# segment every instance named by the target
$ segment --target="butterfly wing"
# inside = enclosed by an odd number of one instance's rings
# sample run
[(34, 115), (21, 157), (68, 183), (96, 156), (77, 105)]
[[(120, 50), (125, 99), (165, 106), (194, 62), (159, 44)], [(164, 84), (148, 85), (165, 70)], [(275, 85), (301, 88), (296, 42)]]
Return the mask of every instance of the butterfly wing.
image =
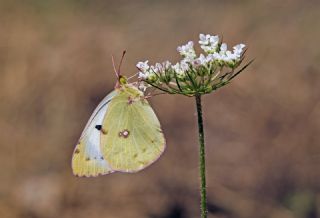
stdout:
[(141, 170), (156, 161), (164, 151), (165, 147), (165, 140), (160, 125), (159, 121), (146, 99), (141, 96), (140, 91), (133, 87), (129, 87), (124, 91), (118, 91), (118, 94), (111, 100), (109, 107), (102, 125), (106, 134), (101, 134), (101, 147), (103, 155), (108, 161), (112, 169), (116, 171), (129, 172), (136, 172)]
[(102, 175), (107, 174), (113, 172), (108, 162), (104, 158), (101, 151), (100, 144), (100, 136), (101, 132), (95, 127), (101, 125), (102, 125), (103, 119), (107, 111), (111, 99), (115, 96), (116, 92), (113, 91), (103, 99), (94, 111), (84, 129), (82, 133), (78, 143), (75, 148), (72, 159), (72, 167), (74, 175), (81, 176), (86, 176), (86, 177)]

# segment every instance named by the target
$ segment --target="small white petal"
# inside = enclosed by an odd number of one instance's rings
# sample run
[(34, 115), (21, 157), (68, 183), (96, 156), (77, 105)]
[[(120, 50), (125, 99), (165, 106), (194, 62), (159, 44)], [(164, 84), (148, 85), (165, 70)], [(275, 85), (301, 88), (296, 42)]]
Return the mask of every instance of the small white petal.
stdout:
[(245, 44), (239, 44), (235, 46), (232, 48), (235, 50), (243, 50), (243, 49), (245, 46)]
[(141, 79), (146, 79), (147, 77), (147, 75), (145, 73), (141, 72), (138, 73), (138, 78)]
[(163, 70), (164, 70), (162, 65), (160, 63), (156, 63), (155, 66), (155, 70), (156, 68), (155, 72), (163, 72)]
[(226, 43), (222, 43), (220, 48), (220, 52), (223, 53), (225, 53), (227, 50), (227, 44)]
[(213, 36), (210, 36), (210, 42), (212, 46), (214, 46), (218, 45), (219, 41), (219, 36), (217, 35)]
[(215, 35), (216, 36), (212, 36), (208, 34), (207, 35), (201, 34), (199, 36), (199, 43), (201, 48), (207, 53), (212, 53), (216, 51), (219, 43), (219, 36)]
[(166, 61), (162, 63), (162, 65), (165, 69), (169, 69), (171, 67), (171, 63), (168, 61)]
[(193, 47), (193, 42), (191, 41), (190, 40), (187, 44), (177, 47), (177, 50), (180, 54), (181, 55), (188, 60), (193, 60), (196, 56), (195, 51)]
[(151, 66), (150, 69), (151, 69), (150, 73), (157, 73), (161, 70), (155, 66)]
[(188, 70), (189, 68), (189, 66), (187, 62), (183, 61), (181, 61), (180, 66), (181, 70), (184, 71)]
[(209, 56), (208, 54), (207, 58), (205, 55), (201, 54), (200, 55), (193, 63), (195, 66), (205, 65), (212, 60), (210, 59), (212, 58), (208, 58)]
[(211, 55), (213, 54), (209, 54), (206, 58), (206, 62), (210, 62), (214, 60), (213, 56)]
[(178, 77), (183, 78), (186, 76), (185, 71), (185, 70), (189, 69), (189, 68), (188, 64), (182, 61), (179, 64), (179, 62), (172, 66), (172, 67), (178, 76)]
[(223, 57), (218, 53), (216, 52), (212, 54), (211, 55), (213, 60), (219, 60)]
[(243, 52), (243, 50), (245, 47), (245, 45), (243, 44), (239, 44), (233, 47), (233, 51), (236, 55), (241, 56)]
[(147, 60), (143, 62), (138, 62), (136, 65), (136, 67), (142, 71), (143, 72), (145, 72), (149, 69), (148, 60)]

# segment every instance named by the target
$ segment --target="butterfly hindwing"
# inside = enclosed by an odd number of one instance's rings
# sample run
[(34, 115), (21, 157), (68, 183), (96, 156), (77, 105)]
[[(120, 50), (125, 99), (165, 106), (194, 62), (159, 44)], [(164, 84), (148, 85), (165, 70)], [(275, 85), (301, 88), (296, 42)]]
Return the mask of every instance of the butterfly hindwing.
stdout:
[(165, 140), (160, 125), (159, 121), (148, 102), (137, 88), (131, 86), (127, 86), (122, 90), (117, 90), (118, 94), (111, 101), (102, 125), (103, 131), (107, 134), (101, 134), (101, 148), (103, 156), (107, 159), (112, 169), (116, 171), (129, 172), (136, 172), (146, 167), (158, 159), (165, 149)]
[(95, 176), (107, 174), (113, 172), (109, 164), (105, 159), (102, 154), (100, 146), (100, 138), (101, 130), (99, 130), (99, 126), (101, 126), (106, 113), (110, 102), (116, 93), (113, 91), (102, 100), (93, 113), (90, 118), (84, 130), (74, 151), (72, 159), (72, 165), (73, 173), (78, 176), (84, 176), (88, 177), (91, 176)]

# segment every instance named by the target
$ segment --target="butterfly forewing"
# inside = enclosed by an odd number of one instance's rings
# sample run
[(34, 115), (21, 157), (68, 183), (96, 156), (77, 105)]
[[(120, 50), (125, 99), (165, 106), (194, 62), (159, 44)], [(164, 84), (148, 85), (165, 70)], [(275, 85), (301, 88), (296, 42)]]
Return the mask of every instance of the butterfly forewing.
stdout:
[(116, 93), (113, 91), (102, 100), (91, 116), (84, 130), (74, 151), (72, 159), (72, 165), (73, 173), (78, 176), (94, 176), (107, 174), (113, 172), (109, 164), (105, 159), (101, 151), (100, 141), (100, 137), (101, 131), (97, 126), (101, 126), (106, 113), (108, 108), (109, 103)]
[(158, 159), (165, 149), (165, 140), (160, 125), (159, 121), (146, 99), (141, 96), (139, 90), (133, 87), (127, 87), (123, 90), (118, 90), (118, 94), (111, 101), (102, 126), (103, 130), (106, 134), (101, 134), (101, 147), (103, 155), (108, 161), (112, 169), (116, 171), (131, 172), (136, 172), (146, 167)]

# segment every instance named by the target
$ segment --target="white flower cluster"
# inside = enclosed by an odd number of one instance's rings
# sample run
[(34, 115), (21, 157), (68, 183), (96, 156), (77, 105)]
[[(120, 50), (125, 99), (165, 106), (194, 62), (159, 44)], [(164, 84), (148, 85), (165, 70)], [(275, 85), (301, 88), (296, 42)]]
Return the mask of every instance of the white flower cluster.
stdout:
[(244, 51), (245, 45), (241, 44), (234, 46), (232, 51), (229, 51), (226, 43), (221, 43), (218, 35), (212, 36), (208, 34), (199, 34), (199, 43), (201, 48), (207, 55), (200, 54), (198, 58), (194, 49), (194, 44), (191, 40), (186, 44), (178, 47), (177, 50), (183, 58), (180, 62), (172, 65), (169, 61), (167, 61), (161, 64), (157, 63), (153, 66), (148, 66), (148, 61), (140, 62), (136, 65), (140, 72), (138, 77), (143, 80), (147, 80), (152, 82), (155, 81), (165, 73), (176, 73), (178, 78), (182, 79), (186, 76), (186, 72), (190, 71), (191, 68), (196, 69), (202, 66), (207, 68), (214, 65), (222, 67), (224, 66), (233, 68), (237, 66), (240, 62)]
[(208, 34), (200, 34), (199, 37), (199, 43), (201, 48), (207, 53), (211, 53), (216, 52), (219, 44), (219, 36), (215, 35), (216, 36), (212, 36)]
[(196, 54), (193, 46), (194, 46), (193, 42), (191, 41), (190, 41), (185, 45), (179, 46), (178, 45), (177, 50), (184, 59), (190, 61), (194, 60), (196, 58)]
[(140, 78), (144, 80), (148, 79), (149, 80), (155, 80), (157, 77), (157, 75), (162, 75), (167, 70), (172, 69), (172, 64), (168, 61), (163, 62), (162, 64), (158, 63), (157, 63), (153, 66), (149, 66), (148, 64), (148, 60), (143, 62), (138, 62), (136, 66), (140, 71), (138, 74), (138, 78)]

